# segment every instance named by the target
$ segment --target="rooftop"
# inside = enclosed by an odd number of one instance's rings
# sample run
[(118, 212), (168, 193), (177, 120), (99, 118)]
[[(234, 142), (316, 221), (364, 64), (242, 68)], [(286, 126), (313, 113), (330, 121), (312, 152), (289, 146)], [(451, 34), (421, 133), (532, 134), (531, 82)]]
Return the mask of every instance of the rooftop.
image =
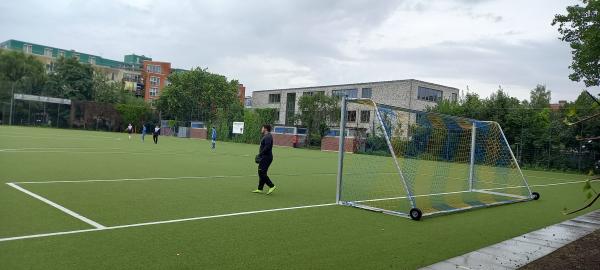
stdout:
[(68, 57), (78, 56), (81, 63), (89, 63), (104, 67), (124, 69), (138, 69), (137, 65), (120, 61), (109, 59), (96, 55), (84, 53), (70, 49), (65, 49), (17, 40), (11, 39), (0, 43), (0, 48), (3, 48), (13, 50), (23, 51), (25, 45), (30, 45), (31, 49), (29, 53), (36, 55), (57, 58), (61, 56)]
[(325, 85), (317, 86), (300, 87), (290, 88), (282, 88), (278, 89), (260, 90), (252, 91), (255, 92), (261, 92), (276, 91), (289, 90), (312, 89), (328, 87), (343, 87), (360, 85), (367, 84), (381, 84), (386, 83), (409, 82), (418, 82), (430, 84), (438, 86), (450, 88), (454, 89), (459, 90), (458, 88), (446, 86), (438, 84), (423, 81), (414, 79), (406, 79), (402, 80), (396, 80), (382, 81), (368, 82), (364, 82), (344, 84)]

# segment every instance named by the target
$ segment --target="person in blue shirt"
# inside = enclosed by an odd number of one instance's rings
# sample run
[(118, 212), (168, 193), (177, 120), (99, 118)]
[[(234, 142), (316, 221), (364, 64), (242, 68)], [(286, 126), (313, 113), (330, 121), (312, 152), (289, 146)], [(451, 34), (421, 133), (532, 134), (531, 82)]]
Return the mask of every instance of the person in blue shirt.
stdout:
[(142, 142), (144, 142), (144, 138), (146, 134), (147, 130), (145, 125), (143, 125), (142, 132), (142, 137), (141, 135)]
[(211, 133), (212, 144), (211, 149), (214, 150), (216, 145), (217, 133), (215, 127), (212, 127), (212, 135)]

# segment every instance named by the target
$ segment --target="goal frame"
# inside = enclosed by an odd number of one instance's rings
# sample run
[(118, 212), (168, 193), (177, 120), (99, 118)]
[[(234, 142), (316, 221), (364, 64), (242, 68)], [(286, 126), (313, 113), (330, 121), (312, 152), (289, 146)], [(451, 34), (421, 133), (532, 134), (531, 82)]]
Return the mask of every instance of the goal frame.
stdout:
[[(399, 181), (407, 195), (395, 198), (383, 198), (380, 200), (391, 199), (400, 199), (405, 197), (408, 201), (411, 208), (404, 212), (390, 210), (362, 204), (363, 201), (345, 201), (342, 197), (345, 148), (346, 124), (347, 106), (349, 102), (373, 106), (375, 113), (375, 119), (372, 121), (377, 121), (380, 126), (385, 127), (379, 108), (398, 109), (406, 112), (423, 113), (420, 111), (402, 107), (380, 104), (368, 98), (349, 98), (342, 94), (341, 99), (340, 132), (339, 139), (337, 181), (336, 196), (336, 204), (354, 207), (377, 212), (409, 218), (416, 219), (410, 215), (413, 209), (419, 209), (415, 198), (425, 196), (432, 196), (470, 192), (484, 193), (503, 196), (513, 198), (512, 200), (506, 200), (498, 202), (446, 210), (442, 210), (426, 213), (422, 213), (422, 216), (431, 216), (471, 210), (478, 208), (483, 208), (525, 201), (536, 200), (539, 198), (539, 194), (532, 191), (518, 163), (501, 126), (496, 121), (483, 121), (448, 115), (437, 113), (432, 113), (448, 117), (457, 119), (465, 119), (472, 123), (470, 150), (469, 175), (467, 180), (469, 184), (469, 188), (463, 191), (417, 195), (413, 194), (408, 186), (403, 170), (398, 161), (398, 158), (392, 146), (390, 137), (386, 131), (382, 132), (399, 176)], [(528, 192), (527, 196), (496, 192), (491, 189), (474, 189), (474, 183), (475, 155), (477, 123), (488, 123), (497, 126), (501, 135), (502, 140), (507, 146), (510, 157), (515, 164), (521, 178)]]

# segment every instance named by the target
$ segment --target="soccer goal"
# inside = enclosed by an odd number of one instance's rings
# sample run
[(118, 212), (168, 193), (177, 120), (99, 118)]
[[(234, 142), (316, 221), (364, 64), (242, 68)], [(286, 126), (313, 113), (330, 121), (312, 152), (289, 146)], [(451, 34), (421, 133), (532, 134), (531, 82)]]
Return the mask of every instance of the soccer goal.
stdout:
[(347, 143), (352, 143), (355, 154), (344, 154), (343, 150), (339, 152), (337, 202), (340, 204), (407, 217), (417, 220), (424, 216), (453, 212), (476, 208), (539, 199), (539, 194), (531, 190), (519, 167), (500, 125), (496, 122), (476, 120), (379, 104), (369, 99), (349, 99), (342, 97), (340, 130), (347, 130), (340, 133), (339, 148), (348, 151)]

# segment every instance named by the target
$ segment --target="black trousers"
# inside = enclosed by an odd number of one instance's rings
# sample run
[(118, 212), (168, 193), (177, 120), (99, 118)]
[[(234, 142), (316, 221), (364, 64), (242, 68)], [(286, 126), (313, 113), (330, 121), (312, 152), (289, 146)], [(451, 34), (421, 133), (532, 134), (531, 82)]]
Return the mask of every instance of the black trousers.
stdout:
[(263, 157), (259, 164), (258, 169), (259, 182), (258, 187), (259, 190), (263, 190), (263, 188), (265, 184), (270, 187), (274, 187), (275, 186), (268, 176), (267, 173), (270, 166), (273, 160), (273, 157)]
[(160, 136), (155, 134), (153, 136), (153, 140), (156, 145), (158, 141), (158, 136)]

